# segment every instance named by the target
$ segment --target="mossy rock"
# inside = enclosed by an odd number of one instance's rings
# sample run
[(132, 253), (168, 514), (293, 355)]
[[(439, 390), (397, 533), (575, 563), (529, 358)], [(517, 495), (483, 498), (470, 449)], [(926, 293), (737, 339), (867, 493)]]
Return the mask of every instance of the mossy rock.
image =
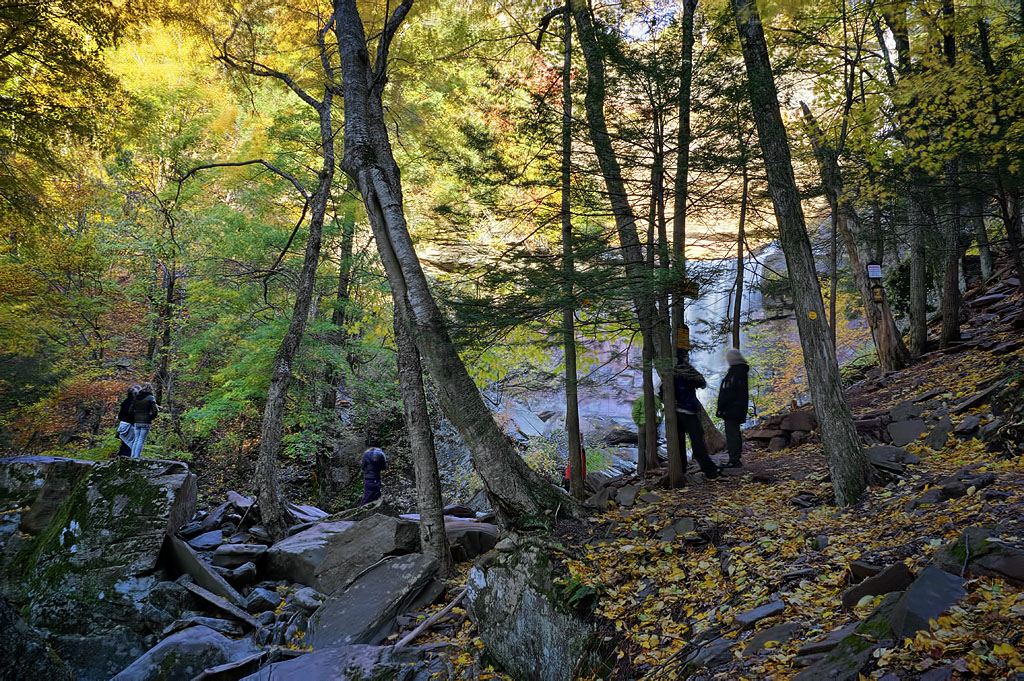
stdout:
[(525, 681), (567, 681), (596, 668), (599, 659), (598, 650), (599, 638), (592, 623), (578, 615), (558, 586), (559, 579), (550, 549), (540, 544), (528, 543), (511, 552), (492, 554), (472, 568), (467, 584), (468, 607), (489, 655), (513, 677)]
[(140, 623), (141, 601), (158, 580), (158, 559), (167, 531), (195, 511), (195, 478), (182, 463), (141, 459), (121, 459), (89, 467), (86, 473), (74, 479), (66, 496), (51, 514), (51, 521), (36, 534), (19, 537), (14, 555), (8, 555), (0, 573), (5, 594), (21, 608), (30, 624), (57, 634), (84, 635), (109, 631), (121, 625), (145, 634), (145, 625)]

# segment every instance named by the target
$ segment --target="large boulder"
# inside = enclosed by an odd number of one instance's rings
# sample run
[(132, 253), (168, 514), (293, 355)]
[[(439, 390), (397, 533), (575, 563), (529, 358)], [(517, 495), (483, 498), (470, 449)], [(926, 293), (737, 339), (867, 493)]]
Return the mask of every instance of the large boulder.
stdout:
[(306, 640), (316, 649), (356, 644), (378, 644), (396, 629), (398, 615), (427, 605), (440, 595), (442, 588), (436, 580), (439, 565), (435, 560), (421, 553), (403, 556), (391, 557), (359, 577), (350, 586), (330, 596), (310, 618)]
[(419, 529), (417, 523), (404, 519), (381, 515), (375, 515), (358, 522), (349, 521), (320, 522), (273, 545), (263, 556), (267, 572), (274, 579), (287, 579), (329, 594), (344, 586), (364, 569), (388, 556), (407, 554), (419, 550)]
[(255, 645), (249, 640), (234, 641), (206, 626), (194, 626), (175, 633), (162, 641), (113, 677), (110, 681), (189, 681), (208, 668), (228, 663), (243, 658), (255, 652)]
[[(24, 516), (37, 519), (7, 539), (0, 557), (0, 589), (22, 612), (29, 625), (49, 631), (51, 644), (72, 667), (79, 678), (107, 678), (146, 649), (145, 637), (162, 629), (166, 619), (145, 606), (148, 593), (159, 581), (158, 559), (166, 536), (194, 514), (196, 499), (196, 479), (181, 462), (123, 458), (90, 466), (31, 457), (0, 460), (0, 495), (9, 500), (25, 492), (25, 485), (11, 484), (29, 471), (38, 470), (40, 480), (37, 497)], [(50, 492), (59, 488), (58, 476), (71, 483), (58, 502)], [(36, 503), (42, 503), (46, 513), (32, 514)]]
[(598, 638), (593, 625), (583, 620), (568, 605), (569, 598), (556, 595), (556, 579), (549, 550), (539, 545), (528, 544), (510, 552), (493, 554), (472, 568), (467, 583), (468, 609), (489, 654), (512, 676), (521, 681), (567, 681), (596, 667)]
[(411, 647), (399, 648), (364, 645), (347, 646), (314, 651), (291, 660), (274, 663), (245, 678), (241, 681), (371, 681), (393, 679), (397, 681), (431, 681), (444, 671), (445, 667), (440, 658), (432, 657), (428, 649)]

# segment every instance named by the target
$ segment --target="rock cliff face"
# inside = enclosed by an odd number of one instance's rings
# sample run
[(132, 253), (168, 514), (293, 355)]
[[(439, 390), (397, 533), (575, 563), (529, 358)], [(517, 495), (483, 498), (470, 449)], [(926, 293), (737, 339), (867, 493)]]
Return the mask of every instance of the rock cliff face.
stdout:
[(0, 529), (0, 592), (16, 606), (29, 625), (49, 630), (54, 650), (72, 666), (79, 678), (109, 678), (146, 649), (161, 625), (146, 597), (159, 581), (158, 560), (166, 534), (194, 515), (196, 501), (196, 480), (183, 463), (167, 461), (121, 459), (101, 464), (45, 457), (23, 457), (0, 460), (0, 508), (5, 522)]

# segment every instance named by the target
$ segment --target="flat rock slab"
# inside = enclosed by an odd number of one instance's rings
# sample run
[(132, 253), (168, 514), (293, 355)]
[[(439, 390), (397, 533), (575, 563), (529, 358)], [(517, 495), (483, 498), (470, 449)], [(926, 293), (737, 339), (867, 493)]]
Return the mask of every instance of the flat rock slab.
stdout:
[(233, 641), (206, 626), (196, 626), (181, 631), (164, 640), (115, 676), (111, 681), (150, 681), (154, 679), (165, 681), (189, 681), (209, 667), (220, 665), (251, 655), (257, 650), (250, 640)]
[(901, 447), (889, 445), (877, 445), (867, 449), (866, 454), (869, 460), (874, 463), (880, 463), (887, 462), (905, 464), (916, 464), (920, 462), (920, 458)]
[(902, 421), (895, 421), (886, 426), (894, 446), (902, 447), (916, 440), (921, 434), (926, 433), (928, 429), (924, 421), (919, 419), (913, 419)]
[(859, 622), (854, 622), (831, 632), (823, 638), (807, 643), (800, 647), (797, 653), (798, 657), (804, 657), (809, 655), (822, 654), (829, 652), (838, 646), (841, 641), (854, 632), (859, 625)]
[(640, 492), (642, 488), (634, 485), (627, 485), (620, 488), (616, 496), (616, 501), (620, 506), (630, 507), (634, 505), (637, 496)]
[(761, 650), (770, 642), (782, 643), (787, 641), (793, 637), (801, 628), (799, 624), (790, 622), (777, 625), (763, 631), (759, 632), (752, 637), (743, 651), (744, 656), (754, 655)]
[(251, 675), (244, 677), (241, 681), (340, 681), (346, 679), (400, 679), (404, 681), (429, 681), (444, 671), (445, 667), (441, 660), (432, 656), (430, 649), (410, 647), (396, 649), (390, 646), (352, 645), (315, 651), (284, 662), (276, 662)]
[(212, 559), (212, 563), (217, 566), (229, 568), (235, 568), (250, 562), (257, 562), (268, 550), (268, 546), (261, 544), (223, 544), (215, 550)]
[(238, 620), (246, 624), (254, 629), (258, 627), (257, 621), (245, 611), (217, 595), (196, 584), (186, 581), (182, 581), (181, 585), (207, 603)]
[(166, 638), (172, 634), (190, 627), (197, 626), (205, 626), (227, 636), (240, 637), (245, 634), (245, 630), (241, 625), (234, 621), (216, 618), (197, 616), (176, 620), (162, 632), (162, 636)]
[(967, 416), (958, 424), (954, 430), (954, 433), (958, 435), (967, 435), (974, 432), (980, 426), (980, 416), (972, 414)]
[(245, 608), (246, 600), (221, 576), (203, 562), (192, 549), (189, 545), (171, 534), (168, 538), (168, 543), (175, 563), (182, 572), (189, 575), (198, 585), (211, 592), (226, 599), (237, 607)]
[(194, 537), (187, 542), (193, 549), (200, 550), (213, 550), (222, 544), (224, 540), (224, 535), (222, 530), (218, 529), (200, 534)]
[(437, 596), (439, 590), (435, 581), (438, 565), (433, 559), (422, 554), (411, 554), (405, 556), (391, 557), (361, 576), (347, 588), (330, 596), (311, 617), (309, 623), (310, 630), (306, 640), (318, 649), (357, 644), (378, 644), (395, 630), (397, 616), (427, 604)]
[(782, 613), (786, 609), (786, 605), (781, 601), (773, 601), (748, 611), (736, 615), (735, 622), (743, 627), (748, 627), (763, 619)]
[(931, 566), (924, 570), (908, 588), (894, 608), (890, 620), (891, 631), (900, 640), (913, 637), (917, 632), (928, 628), (928, 621), (936, 618), (966, 595), (962, 578), (935, 567)]
[(913, 581), (913, 577), (905, 563), (900, 562), (894, 564), (877, 574), (866, 579), (843, 593), (841, 599), (842, 607), (847, 610), (853, 609), (861, 599), (867, 596), (876, 596), (904, 590)]
[(893, 407), (890, 411), (890, 416), (893, 421), (903, 421), (911, 419), (916, 419), (920, 417), (923, 411), (923, 406), (915, 401), (904, 401)]
[(369, 566), (388, 556), (408, 554), (419, 549), (419, 527), (417, 522), (377, 514), (359, 522), (347, 521), (320, 522), (277, 543), (268, 550), (264, 559), (268, 576), (277, 579), (287, 579), (329, 594), (347, 585), (349, 581)]

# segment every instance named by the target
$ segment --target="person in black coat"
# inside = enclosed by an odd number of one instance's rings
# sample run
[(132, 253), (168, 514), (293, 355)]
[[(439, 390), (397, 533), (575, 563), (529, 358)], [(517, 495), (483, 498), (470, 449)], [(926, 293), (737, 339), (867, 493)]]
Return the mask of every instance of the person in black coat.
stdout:
[(133, 439), (134, 415), (133, 410), (133, 406), (136, 395), (141, 389), (141, 385), (134, 385), (129, 389), (125, 398), (121, 403), (119, 408), (118, 417), (117, 433), (120, 443), (118, 456), (130, 457), (132, 451), (131, 446)]
[(379, 446), (378, 438), (371, 438), (368, 442), (369, 447), (364, 453), (360, 466), (364, 480), (364, 493), (359, 505), (361, 506), (372, 502), (380, 498), (382, 493), (381, 473), (388, 467), (386, 456)]
[(738, 349), (730, 349), (727, 354), (729, 369), (722, 381), (718, 397), (717, 416), (723, 419), (729, 457), (728, 467), (741, 467), (742, 438), (740, 427), (746, 421), (749, 407), (749, 395), (748, 380), (749, 366)]
[(701, 407), (695, 391), (706, 387), (706, 381), (703, 375), (690, 364), (687, 352), (682, 349), (677, 349), (677, 365), (674, 377), (677, 419), (677, 430), (680, 448), (684, 450), (687, 434), (690, 439), (690, 446), (693, 460), (697, 463), (707, 479), (717, 478), (720, 474), (719, 469), (711, 459), (707, 449), (699, 414)]

